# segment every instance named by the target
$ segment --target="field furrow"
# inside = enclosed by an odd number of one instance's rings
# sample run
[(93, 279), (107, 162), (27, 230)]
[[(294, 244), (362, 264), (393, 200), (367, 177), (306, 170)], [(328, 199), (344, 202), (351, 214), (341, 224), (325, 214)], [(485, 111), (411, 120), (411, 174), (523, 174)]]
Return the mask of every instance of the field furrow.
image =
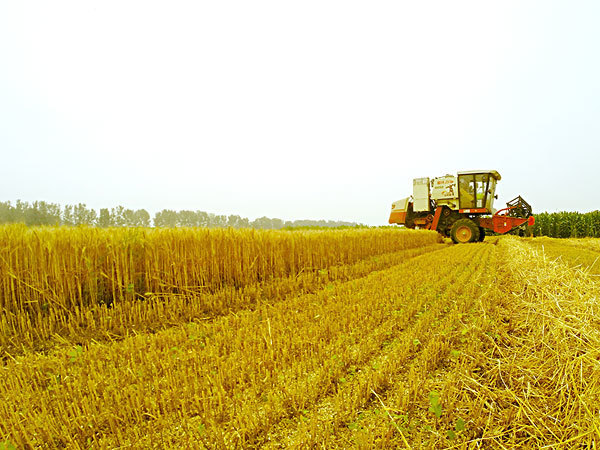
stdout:
[[(449, 284), (457, 272), (465, 271), (465, 267), (453, 256), (455, 248), (448, 248), (434, 253), (439, 257), (420, 256), (398, 266), (352, 282), (335, 284), (315, 294), (306, 295), (283, 302), (262, 305), (259, 309), (226, 316), (209, 323), (197, 323), (149, 336), (141, 335), (110, 345), (90, 345), (73, 362), (68, 355), (41, 356), (27, 374), (15, 372), (18, 363), (8, 364), (7, 385), (11, 387), (8, 402), (13, 405), (26, 404), (41, 394), (40, 419), (31, 418), (32, 436), (48, 433), (46, 417), (50, 406), (68, 402), (75, 391), (85, 393), (75, 407), (61, 419), (91, 430), (112, 430), (116, 436), (141, 437), (159, 427), (157, 418), (181, 411), (200, 417), (204, 434), (214, 440), (227, 439), (250, 443), (265, 425), (297, 413), (334, 388), (352, 365), (359, 365), (370, 358), (390, 336), (390, 329), (395, 327), (400, 315), (417, 313), (423, 302), (430, 302), (440, 290), (435, 286)], [(415, 269), (428, 267), (435, 261), (441, 262), (430, 283), (423, 284), (412, 276)], [(125, 430), (113, 430), (107, 417), (119, 417), (113, 421), (134, 424), (132, 434)], [(100, 409), (108, 413), (103, 417), (89, 413)], [(114, 380), (107, 386), (97, 375)], [(66, 435), (59, 438), (66, 442), (73, 437)], [(20, 365), (31, 365), (18, 359)], [(40, 364), (45, 370), (35, 369)]]
[[(490, 280), (486, 273), (488, 261), (496, 248), (490, 245), (470, 247), (470, 255), (465, 258), (465, 248), (455, 247), (453, 256), (460, 260), (471, 261), (460, 270), (455, 270), (449, 279), (434, 284), (434, 279), (429, 291), (430, 307), (423, 321), (414, 324), (397, 338), (397, 343), (388, 354), (383, 354), (370, 366), (365, 368), (348, 383), (340, 388), (332, 397), (325, 400), (313, 414), (308, 414), (291, 426), (283, 435), (273, 439), (272, 447), (290, 447), (304, 448), (322, 443), (327, 448), (346, 448), (350, 446), (367, 444), (361, 431), (369, 426), (369, 417), (376, 417), (393, 394), (401, 393), (402, 397), (393, 399), (396, 411), (403, 411), (403, 420), (408, 420), (408, 414), (422, 403), (422, 385), (428, 377), (440, 364), (444, 364), (449, 353), (456, 350), (464, 339), (462, 326), (472, 312), (476, 302), (489, 287)], [(392, 441), (370, 435), (369, 445), (387, 446), (392, 445)], [(384, 413), (380, 418), (384, 421), (385, 435), (393, 424)], [(399, 440), (395, 445), (404, 445)]]
[(584, 273), (572, 271), (562, 263), (545, 260), (516, 239), (506, 238), (501, 241), (493, 258), (487, 266), (489, 283), (483, 295), (476, 299), (473, 310), (462, 316), (457, 328), (450, 327), (438, 339), (450, 339), (451, 344), (440, 364), (430, 366), (414, 373), (420, 387), (415, 391), (405, 375), (395, 378), (388, 391), (372, 400), (369, 407), (358, 410), (355, 421), (330, 433), (327, 448), (345, 448), (349, 446), (391, 448), (479, 448), (483, 445), (495, 448), (554, 448), (593, 447), (600, 437), (597, 407), (592, 406), (600, 394), (596, 373), (600, 333), (596, 315), (599, 283)]

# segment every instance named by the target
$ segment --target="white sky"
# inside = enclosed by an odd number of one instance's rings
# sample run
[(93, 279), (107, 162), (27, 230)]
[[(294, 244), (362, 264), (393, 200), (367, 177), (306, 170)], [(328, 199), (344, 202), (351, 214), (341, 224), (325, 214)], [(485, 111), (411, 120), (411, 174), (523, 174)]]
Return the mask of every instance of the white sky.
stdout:
[(264, 215), (289, 220), (306, 218), (347, 220), (376, 225), (387, 223), (391, 202), (412, 194), (412, 179), (474, 169), (496, 169), (502, 174), (496, 207), (520, 194), (538, 211), (591, 210), (600, 208), (600, 1), (557, 2), (551, 1), (407, 1), (193, 1), (13, 2), (0, 0), (0, 200), (42, 200), (64, 204), (82, 202), (93, 208), (117, 206), (148, 209), (190, 209), (255, 218)]

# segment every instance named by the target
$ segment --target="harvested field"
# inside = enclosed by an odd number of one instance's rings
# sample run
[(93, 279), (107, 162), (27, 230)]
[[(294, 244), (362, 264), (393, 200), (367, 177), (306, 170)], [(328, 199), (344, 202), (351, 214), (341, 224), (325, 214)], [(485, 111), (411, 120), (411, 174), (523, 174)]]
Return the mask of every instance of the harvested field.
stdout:
[(532, 247), (537, 249), (547, 258), (560, 260), (573, 269), (578, 269), (594, 275), (600, 275), (600, 239), (591, 238), (571, 239), (560, 239), (544, 237), (529, 239), (528, 242)]
[[(79, 244), (61, 247), (69, 229), (33, 232), (4, 229), (2, 257), (4, 294), (0, 419), (0, 441), (22, 448), (308, 448), (429, 448), (594, 447), (600, 436), (600, 322), (598, 318), (599, 279), (569, 254), (595, 252), (596, 240), (557, 243), (548, 239), (490, 238), (479, 244), (455, 245), (442, 244), (435, 233), (387, 229), (264, 233), (211, 236), (229, 244), (218, 247), (200, 230), (184, 230), (160, 236), (143, 230), (135, 247), (113, 246), (112, 260), (98, 249), (90, 259), (91, 267), (113, 267), (112, 274), (121, 273), (110, 307), (93, 296), (62, 298), (52, 283), (62, 279), (61, 292), (79, 292), (76, 286), (90, 282), (70, 253), (81, 251)], [(28, 305), (38, 292), (61, 303), (55, 320)], [(97, 242), (95, 249), (110, 248), (111, 237), (71, 229), (72, 238)], [(140, 273), (146, 280), (168, 272), (171, 282), (155, 281), (153, 294), (137, 289)], [(226, 267), (259, 258), (263, 270), (253, 275)], [(206, 267), (221, 267), (217, 274), (232, 273), (231, 277), (197, 278)], [(48, 276), (32, 261), (33, 255), (46, 254)], [(221, 248), (220, 253), (196, 260), (207, 248)], [(568, 256), (561, 258), (544, 253), (549, 247)], [(60, 257), (44, 248), (63, 249)], [(211, 281), (213, 289), (198, 289)], [(176, 268), (167, 272), (169, 258)], [(235, 238), (246, 241), (236, 248)]]

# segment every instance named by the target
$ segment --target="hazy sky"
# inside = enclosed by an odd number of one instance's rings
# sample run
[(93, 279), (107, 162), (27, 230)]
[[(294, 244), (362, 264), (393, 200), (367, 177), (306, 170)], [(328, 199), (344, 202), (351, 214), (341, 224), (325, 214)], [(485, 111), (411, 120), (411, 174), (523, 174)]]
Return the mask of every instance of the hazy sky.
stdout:
[(164, 208), (202, 210), (215, 213), (300, 219), (340, 219), (376, 225), (387, 223), (391, 202), (412, 194), (412, 179), (474, 169), (496, 169), (502, 174), (496, 207), (520, 194), (538, 211), (600, 209), (600, 1), (426, 1), (191, 1), (13, 2), (0, 0), (0, 200), (43, 200), (62, 204), (82, 202), (93, 208), (119, 206), (157, 211)]

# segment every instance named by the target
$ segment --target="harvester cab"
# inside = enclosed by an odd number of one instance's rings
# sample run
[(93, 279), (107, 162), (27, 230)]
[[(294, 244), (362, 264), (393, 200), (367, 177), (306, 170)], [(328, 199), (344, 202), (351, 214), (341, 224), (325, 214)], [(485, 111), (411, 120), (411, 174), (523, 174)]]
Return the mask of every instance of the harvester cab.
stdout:
[(495, 170), (460, 171), (456, 176), (450, 175), (434, 178), (417, 178), (413, 180), (413, 196), (393, 202), (389, 223), (403, 225), (409, 228), (416, 228), (434, 230), (458, 243), (483, 241), (487, 230), (501, 234), (530, 227), (534, 224), (531, 206), (520, 196), (508, 203), (506, 208), (496, 211), (493, 207), (497, 182), (501, 180), (500, 174)]

